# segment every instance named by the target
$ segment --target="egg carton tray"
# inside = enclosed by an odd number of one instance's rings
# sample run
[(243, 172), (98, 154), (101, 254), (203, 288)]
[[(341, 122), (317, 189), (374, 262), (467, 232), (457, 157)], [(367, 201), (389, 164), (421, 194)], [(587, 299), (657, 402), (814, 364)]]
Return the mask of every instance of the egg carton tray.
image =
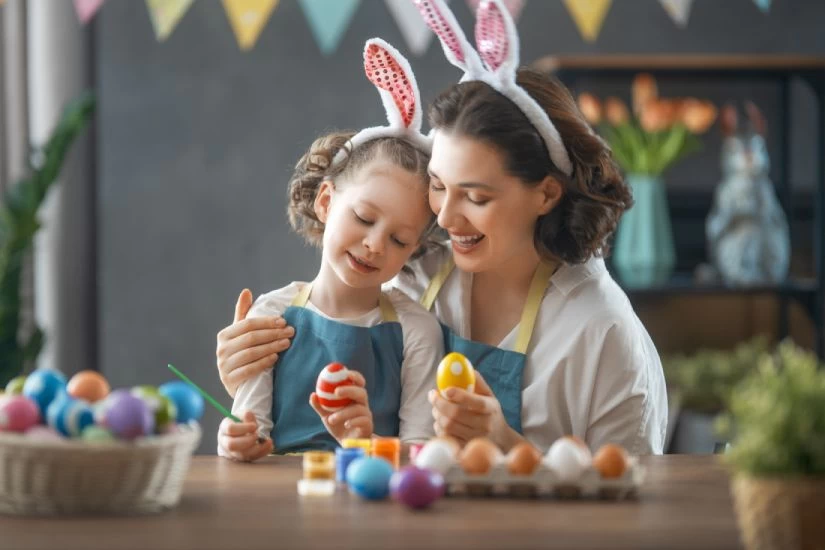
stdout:
[(457, 464), (452, 465), (444, 475), (447, 496), (490, 497), (547, 497), (568, 499), (593, 498), (612, 500), (635, 499), (645, 477), (645, 469), (635, 458), (631, 458), (624, 474), (617, 478), (602, 478), (599, 472), (591, 466), (584, 471), (576, 482), (562, 481), (557, 474), (544, 464), (540, 464), (536, 471), (529, 475), (512, 475), (503, 463), (495, 465), (487, 475), (469, 475)]
[(133, 441), (89, 442), (78, 440), (41, 440), (14, 433), (0, 433), (0, 514), (22, 515), (127, 514), (155, 513), (174, 507), (179, 501), (192, 456), (201, 439), (201, 429), (196, 422), (179, 426), (176, 432), (155, 436), (139, 438)]

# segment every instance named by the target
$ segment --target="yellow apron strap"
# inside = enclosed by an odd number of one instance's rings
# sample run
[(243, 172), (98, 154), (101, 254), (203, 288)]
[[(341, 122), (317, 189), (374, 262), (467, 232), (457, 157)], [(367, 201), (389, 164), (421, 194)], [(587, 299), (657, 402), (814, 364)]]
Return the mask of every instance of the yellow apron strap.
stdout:
[(542, 261), (537, 268), (532, 280), (525, 306), (521, 317), (517, 339), (514, 351), (525, 355), (531, 339), (534, 328), (537, 315), (551, 276), (554, 270), (554, 266)]
[[(381, 310), (382, 320), (384, 322), (397, 322), (398, 320), (397, 314), (395, 308), (385, 294), (381, 293), (379, 300), (379, 306)], [(309, 299), (312, 288), (312, 283), (308, 283), (302, 287), (292, 300), (291, 306), (296, 307), (305, 307)]]
[(452, 256), (448, 261), (443, 264), (436, 275), (430, 282), (425, 292), (420, 299), (420, 303), (427, 311), (431, 310), (435, 300), (439, 293), (444, 283), (451, 273), (455, 266)]
[(295, 296), (291, 302), (291, 306), (298, 307), (305, 307), (307, 303), (311, 293), (312, 287), (312, 283), (308, 283), (303, 286)]
[(379, 298), (379, 305), (381, 310), (382, 320), (384, 322), (398, 322), (397, 314), (395, 309), (388, 297), (382, 292)]

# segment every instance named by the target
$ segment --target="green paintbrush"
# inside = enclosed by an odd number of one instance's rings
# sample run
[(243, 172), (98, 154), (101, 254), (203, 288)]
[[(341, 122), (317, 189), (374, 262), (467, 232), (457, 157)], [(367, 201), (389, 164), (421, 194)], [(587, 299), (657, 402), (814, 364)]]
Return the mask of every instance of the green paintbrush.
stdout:
[(212, 405), (226, 417), (229, 418), (235, 422), (242, 422), (242, 420), (235, 416), (215, 399), (191, 380), (185, 375), (172, 365), (168, 364), (168, 368), (177, 376), (196, 390)]

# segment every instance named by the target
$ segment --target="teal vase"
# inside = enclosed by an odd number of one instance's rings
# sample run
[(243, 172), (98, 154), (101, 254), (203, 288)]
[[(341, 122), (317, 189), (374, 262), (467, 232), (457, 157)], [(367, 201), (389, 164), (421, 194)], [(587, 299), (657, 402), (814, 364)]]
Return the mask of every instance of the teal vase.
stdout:
[(634, 206), (623, 214), (618, 229), (613, 252), (613, 263), (622, 285), (633, 288), (641, 288), (661, 285), (667, 281), (672, 274), (675, 263), (675, 256), (672, 232), (664, 182), (660, 177), (635, 174), (629, 174), (626, 179), (633, 193)]

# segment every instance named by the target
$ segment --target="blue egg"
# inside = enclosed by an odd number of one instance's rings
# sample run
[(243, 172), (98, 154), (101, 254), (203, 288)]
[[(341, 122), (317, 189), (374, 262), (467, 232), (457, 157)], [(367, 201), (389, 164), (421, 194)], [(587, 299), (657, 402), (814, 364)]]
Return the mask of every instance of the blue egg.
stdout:
[(42, 418), (46, 418), (48, 408), (52, 401), (60, 394), (65, 394), (67, 382), (65, 377), (60, 373), (56, 371), (48, 369), (37, 369), (28, 376), (24, 384), (22, 391), (23, 395), (33, 400), (38, 405)]
[(347, 482), (352, 492), (363, 498), (371, 500), (380, 500), (386, 498), (389, 493), (389, 483), (393, 473), (393, 468), (385, 459), (374, 457), (365, 457), (354, 460), (348, 467), (346, 472)]
[(183, 381), (172, 381), (164, 384), (159, 387), (159, 393), (170, 399), (176, 407), (177, 411), (176, 423), (186, 423), (193, 420), (197, 421), (202, 417), (204, 410), (204, 401), (202, 396), (194, 389)]
[(94, 418), (91, 406), (86, 402), (72, 398), (66, 394), (64, 394), (52, 401), (47, 410), (46, 420), (48, 424), (62, 435), (70, 437), (76, 437), (80, 435), (86, 427), (94, 424)]

